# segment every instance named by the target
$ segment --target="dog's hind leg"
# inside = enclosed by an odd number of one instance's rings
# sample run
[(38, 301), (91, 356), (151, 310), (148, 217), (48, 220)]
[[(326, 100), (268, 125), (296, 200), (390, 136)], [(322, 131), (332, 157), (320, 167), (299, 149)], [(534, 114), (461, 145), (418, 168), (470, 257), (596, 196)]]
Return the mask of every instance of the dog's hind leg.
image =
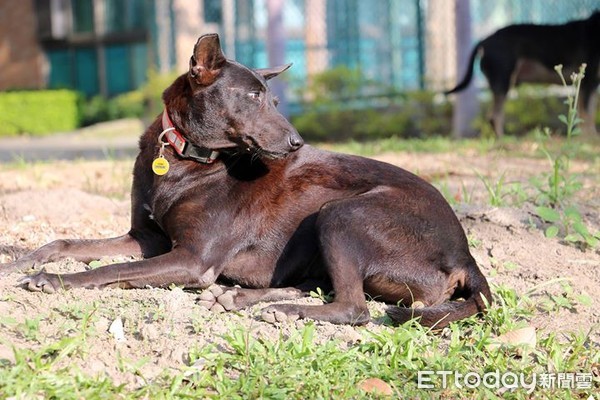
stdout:
[[(583, 133), (587, 135), (592, 135), (597, 133), (595, 124), (596, 118), (595, 120), (598, 104), (598, 98), (597, 91), (599, 80), (593, 76), (586, 76), (581, 83), (581, 91), (577, 105), (580, 118), (583, 120), (581, 128)], [(595, 71), (591, 67), (588, 71)]]
[[(335, 295), (333, 303), (318, 305), (278, 304), (265, 308), (262, 313), (262, 318), (269, 322), (294, 320), (300, 318), (307, 318), (330, 322), (336, 324), (365, 325), (371, 318), (367, 307), (363, 290), (362, 277), (357, 260), (353, 259), (352, 248), (348, 252), (324, 251), (325, 260), (330, 264), (328, 270), (332, 279)], [(340, 238), (332, 238), (334, 242)]]
[(506, 100), (506, 93), (502, 94), (500, 93), (493, 93), (493, 103), (490, 115), (489, 122), (497, 137), (504, 137), (504, 104)]
[(493, 95), (493, 103), (490, 115), (490, 122), (497, 137), (502, 137), (504, 134), (504, 104), (506, 100), (508, 92), (511, 86), (511, 80), (514, 76), (516, 65), (516, 60), (506, 59), (502, 57), (494, 57), (489, 54), (484, 54), (481, 60), (481, 68), (488, 81), (491, 90)]
[[(490, 300), (489, 287), (469, 252), (466, 238), (456, 217), (437, 192), (426, 186), (411, 185), (410, 189), (381, 187), (361, 195), (329, 203), (321, 209), (316, 224), (321, 252), (335, 295), (333, 303), (316, 306), (290, 304), (274, 305), (264, 309), (263, 319), (274, 320), (308, 318), (342, 324), (366, 324), (370, 318), (364, 294), (374, 299), (394, 304), (402, 304), (415, 307), (406, 309), (395, 307), (388, 314), (398, 323), (409, 321), (412, 315), (420, 317), (423, 324), (430, 326), (466, 317), (483, 310), (480, 293)], [(463, 297), (465, 302), (451, 301)]]
[(272, 321), (293, 320), (299, 318), (307, 318), (341, 324), (362, 325), (367, 323), (370, 319), (363, 288), (364, 270), (368, 268), (371, 261), (372, 249), (376, 248), (364, 232), (373, 222), (369, 216), (374, 195), (364, 195), (328, 203), (320, 210), (316, 225), (322, 258), (326, 267), (326, 271), (331, 281), (335, 295), (332, 303), (319, 305), (277, 304), (263, 309), (263, 320)]

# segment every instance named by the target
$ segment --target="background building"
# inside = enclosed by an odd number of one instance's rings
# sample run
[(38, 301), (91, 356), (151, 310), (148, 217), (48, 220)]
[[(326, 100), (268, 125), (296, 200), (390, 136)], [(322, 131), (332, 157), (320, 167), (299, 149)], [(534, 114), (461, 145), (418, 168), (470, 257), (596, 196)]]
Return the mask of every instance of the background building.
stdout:
[[(437, 90), (451, 86), (456, 79), (454, 0), (184, 0), (1, 0), (0, 5), (0, 90), (31, 88), (73, 87), (89, 96), (97, 95), (112, 96), (135, 89), (145, 81), (150, 67), (159, 71), (186, 70), (193, 45), (201, 33), (219, 32), (227, 56), (250, 66), (265, 67), (277, 49), (282, 49), (279, 59), (295, 63), (287, 77), (290, 86), (302, 87), (311, 75), (339, 65), (358, 68), (367, 78), (398, 90), (430, 89)], [(541, 23), (562, 23), (573, 19), (586, 18), (594, 9), (600, 9), (600, 0), (470, 0), (474, 41), (510, 23), (526, 22)], [(275, 22), (280, 25), (276, 35), (267, 34)], [(281, 5), (280, 22), (273, 16)]]

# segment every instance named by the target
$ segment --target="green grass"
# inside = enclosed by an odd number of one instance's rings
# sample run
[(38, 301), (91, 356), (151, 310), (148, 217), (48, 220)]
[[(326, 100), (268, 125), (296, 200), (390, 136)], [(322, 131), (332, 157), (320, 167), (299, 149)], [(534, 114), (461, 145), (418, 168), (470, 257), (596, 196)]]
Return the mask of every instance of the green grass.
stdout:
[[(441, 332), (432, 332), (414, 323), (388, 328), (376, 333), (363, 328), (356, 328), (362, 339), (352, 344), (333, 339), (323, 344), (316, 340), (316, 323), (307, 322), (301, 329), (292, 324), (282, 327), (280, 337), (276, 340), (251, 335), (246, 327), (231, 322), (223, 338), (226, 346), (206, 345), (188, 349), (188, 364), (180, 371), (166, 370), (157, 378), (152, 379), (142, 376), (139, 366), (151, 360), (151, 355), (138, 360), (129, 360), (120, 356), (115, 360), (124, 376), (139, 378), (144, 384), (133, 387), (120, 384), (101, 374), (94, 376), (81, 372), (70, 359), (87, 360), (88, 338), (98, 334), (91, 322), (104, 311), (75, 302), (55, 311), (68, 318), (63, 337), (42, 338), (39, 327), (51, 319), (40, 315), (18, 324), (11, 316), (0, 316), (0, 329), (16, 332), (30, 347), (14, 346), (12, 360), (0, 356), (0, 398), (97, 399), (246, 398), (291, 399), (335, 398), (378, 398), (358, 388), (361, 382), (370, 377), (380, 378), (391, 386), (395, 398), (506, 398), (513, 399), (546, 398), (586, 399), (600, 390), (600, 377), (594, 376), (591, 390), (575, 390), (537, 387), (531, 394), (522, 388), (505, 391), (480, 387), (476, 389), (455, 387), (452, 380), (444, 389), (439, 376), (432, 377), (433, 388), (426, 390), (418, 387), (419, 371), (448, 371), (486, 373), (523, 373), (529, 383), (535, 374), (556, 373), (589, 373), (600, 364), (598, 345), (589, 341), (587, 332), (560, 334), (539, 330), (535, 349), (493, 346), (494, 339), (499, 335), (531, 324), (533, 317), (555, 318), (558, 310), (580, 311), (591, 299), (571, 292), (566, 279), (546, 284), (561, 284), (563, 295), (549, 295), (539, 286), (522, 295), (505, 286), (494, 286), (495, 304), (483, 318), (473, 317), (451, 325)], [(519, 139), (454, 141), (444, 138), (413, 140), (388, 139), (365, 143), (355, 142), (324, 146), (339, 151), (368, 155), (398, 151), (421, 152), (503, 152), (508, 155), (544, 156), (535, 150), (535, 139), (528, 137)], [(598, 141), (583, 144), (575, 158), (598, 161)], [(507, 188), (503, 181), (489, 181), (487, 191), (498, 199), (503, 199)], [(190, 336), (204, 331), (204, 320), (202, 316), (190, 315)], [(145, 310), (147, 317), (165, 324), (165, 310), (159, 305)], [(519, 269), (518, 265), (500, 259), (496, 269)], [(9, 167), (20, 171), (30, 165), (17, 161)], [(545, 145), (561, 148), (561, 138), (554, 138)], [(471, 246), (481, 245), (479, 238), (469, 237)], [(113, 167), (108, 174), (113, 179), (121, 173)], [(464, 198), (471, 195), (463, 188)], [(13, 343), (0, 343), (11, 348)]]
[[(333, 339), (323, 344), (315, 343), (315, 323), (307, 322), (303, 327), (287, 326), (276, 341), (257, 335), (252, 337), (247, 329), (231, 323), (224, 335), (226, 346), (205, 345), (189, 349), (189, 365), (179, 372), (165, 371), (157, 378), (150, 380), (139, 375), (138, 367), (149, 360), (117, 360), (124, 374), (137, 375), (145, 384), (131, 389), (117, 384), (104, 375), (91, 376), (84, 374), (69, 362), (73, 357), (86, 359), (86, 339), (96, 333), (93, 327), (98, 307), (70, 306), (60, 311), (74, 320), (69, 334), (37, 349), (14, 348), (14, 362), (0, 360), (0, 398), (97, 399), (235, 398), (296, 399), (342, 398), (377, 398), (376, 394), (363, 392), (359, 385), (365, 379), (375, 377), (387, 382), (394, 392), (394, 398), (507, 398), (511, 399), (546, 398), (587, 399), (589, 395), (600, 388), (600, 378), (594, 376), (591, 390), (575, 390), (535, 387), (531, 395), (525, 388), (517, 388), (504, 392), (495, 387), (457, 388), (451, 378), (444, 389), (440, 375), (430, 375), (432, 389), (419, 388), (419, 371), (456, 371), (462, 373), (523, 373), (527, 383), (531, 382), (534, 374), (557, 373), (589, 373), (600, 361), (600, 354), (584, 332), (564, 335), (538, 333), (536, 349), (491, 346), (496, 336), (527, 325), (534, 314), (540, 314), (540, 307), (548, 298), (533, 295), (543, 292), (543, 287), (534, 288), (527, 295), (519, 295), (511, 288), (498, 286), (494, 288), (496, 305), (482, 318), (475, 317), (453, 324), (441, 332), (433, 332), (412, 323), (374, 333), (364, 328), (357, 328), (362, 338), (352, 345)], [(27, 328), (10, 321), (0, 320), (1, 329), (24, 329), (24, 334), (35, 334), (37, 323), (33, 322)], [(574, 296), (567, 300), (555, 301), (552, 310), (544, 311), (550, 319), (557, 308), (572, 307), (578, 303)], [(564, 280), (548, 284), (565, 284)]]
[[(394, 137), (390, 138), (365, 141), (353, 141), (331, 144), (322, 143), (319, 147), (335, 151), (366, 156), (371, 156), (389, 152), (417, 152), (440, 153), (462, 150), (474, 150), (480, 153), (487, 153), (496, 147), (495, 140), (491, 139), (474, 139), (456, 140), (446, 137), (439, 136), (425, 139), (407, 139)], [(504, 141), (508, 143), (513, 142), (513, 139), (509, 138)]]
[[(540, 141), (538, 131), (533, 131), (523, 137), (507, 136), (500, 139), (490, 138), (468, 139), (454, 139), (442, 136), (420, 139), (390, 138), (365, 141), (352, 141), (333, 143), (312, 143), (318, 147), (334, 151), (365, 156), (372, 156), (384, 153), (402, 152), (423, 153), (466, 153), (483, 155), (493, 153), (509, 157), (528, 157), (540, 159), (546, 158), (545, 154), (540, 151)], [(600, 137), (588, 137), (586, 138), (577, 138), (578, 152), (573, 155), (573, 159), (591, 162), (598, 161), (600, 157)], [(555, 136), (543, 143), (549, 151), (556, 152), (565, 145), (565, 137)]]

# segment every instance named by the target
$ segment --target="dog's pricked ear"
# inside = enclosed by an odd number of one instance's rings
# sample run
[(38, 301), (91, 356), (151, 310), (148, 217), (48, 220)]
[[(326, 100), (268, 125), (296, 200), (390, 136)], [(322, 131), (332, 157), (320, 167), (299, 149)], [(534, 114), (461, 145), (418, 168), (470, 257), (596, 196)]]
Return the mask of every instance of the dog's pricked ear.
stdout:
[(292, 63), (291, 63), (284, 65), (270, 68), (258, 69), (253, 70), (260, 75), (266, 80), (268, 80), (274, 77), (275, 77), (288, 69), (292, 66)]
[(225, 63), (226, 59), (222, 51), (218, 34), (207, 34), (200, 37), (194, 47), (194, 52), (190, 60), (190, 65), (189, 72), (190, 78), (200, 85), (209, 85), (215, 80), (222, 67)]

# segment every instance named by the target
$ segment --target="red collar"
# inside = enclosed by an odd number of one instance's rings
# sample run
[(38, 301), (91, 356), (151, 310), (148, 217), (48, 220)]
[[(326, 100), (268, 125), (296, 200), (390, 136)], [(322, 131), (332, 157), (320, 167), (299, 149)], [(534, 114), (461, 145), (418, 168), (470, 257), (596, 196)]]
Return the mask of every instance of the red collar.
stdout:
[(165, 108), (162, 115), (162, 126), (163, 130), (162, 134), (180, 157), (192, 159), (200, 163), (209, 164), (213, 163), (219, 155), (219, 152), (208, 148), (195, 145), (186, 140), (182, 134), (177, 131), (169, 116), (166, 108)]

